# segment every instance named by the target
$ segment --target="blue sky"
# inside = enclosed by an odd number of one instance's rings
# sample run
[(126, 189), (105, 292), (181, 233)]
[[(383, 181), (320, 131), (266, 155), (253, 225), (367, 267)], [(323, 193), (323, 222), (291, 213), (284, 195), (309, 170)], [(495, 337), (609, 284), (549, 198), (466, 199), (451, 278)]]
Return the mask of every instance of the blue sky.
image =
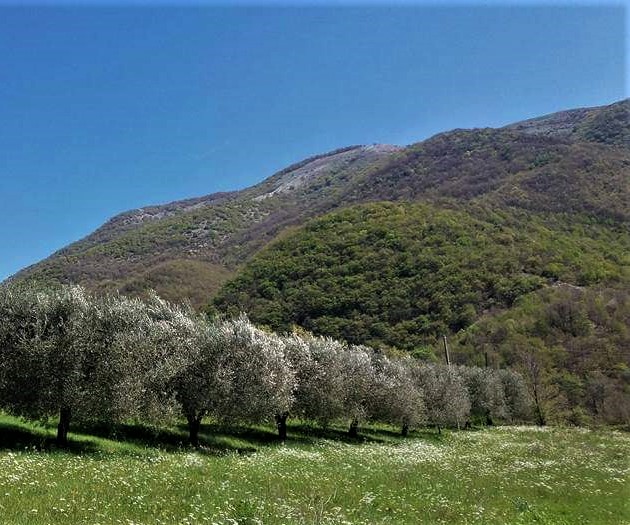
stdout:
[(441, 7), (420, 4), (303, 6), (299, 3), (229, 6), (195, 4), (183, 7), (163, 2), (101, 2), (38, 2), (20, 6), (0, 2), (0, 200), (3, 210), (0, 226), (0, 279), (82, 237), (118, 212), (147, 205), (248, 186), (303, 157), (347, 145), (374, 142), (408, 144), (450, 128), (494, 126), (567, 108), (607, 104), (627, 96), (626, 8), (622, 5), (476, 5)]

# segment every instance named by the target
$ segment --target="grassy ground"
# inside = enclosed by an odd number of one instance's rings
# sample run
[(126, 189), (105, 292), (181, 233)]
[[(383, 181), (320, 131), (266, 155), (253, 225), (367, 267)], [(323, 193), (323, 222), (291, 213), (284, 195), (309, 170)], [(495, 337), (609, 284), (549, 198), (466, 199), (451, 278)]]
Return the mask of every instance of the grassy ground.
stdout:
[(630, 524), (630, 435), (621, 432), (517, 427), (449, 433), (438, 436), (433, 432), (418, 433), (404, 441), (385, 429), (371, 429), (358, 441), (346, 441), (340, 431), (321, 432), (305, 427), (290, 427), (290, 441), (284, 446), (274, 444), (272, 430), (263, 428), (226, 431), (213, 426), (204, 427), (207, 447), (198, 453), (178, 445), (185, 438), (181, 428), (157, 434), (148, 429), (129, 426), (117, 429), (124, 442), (98, 436), (100, 429), (91, 429), (89, 434), (73, 434), (71, 451), (44, 450), (53, 431), (0, 415), (0, 522), (12, 524), (184, 524), (205, 523), (228, 524), (356, 524), (430, 524), (449, 523), (526, 524)]

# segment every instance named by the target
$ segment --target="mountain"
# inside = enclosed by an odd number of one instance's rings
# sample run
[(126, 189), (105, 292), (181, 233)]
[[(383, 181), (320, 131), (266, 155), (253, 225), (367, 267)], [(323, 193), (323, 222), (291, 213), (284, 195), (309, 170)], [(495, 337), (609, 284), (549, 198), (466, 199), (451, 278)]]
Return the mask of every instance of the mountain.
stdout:
[(627, 286), (630, 269), (630, 144), (626, 138), (630, 123), (630, 102), (626, 100), (609, 106), (561, 112), (498, 129), (454, 130), (402, 149), (380, 164), (349, 180), (343, 188), (339, 207), (306, 223), (302, 228), (285, 233), (254, 256), (215, 298), (214, 304), (221, 311), (246, 310), (258, 321), (280, 331), (294, 324), (353, 341), (412, 349), (469, 326), (488, 311), (510, 307), (522, 295), (561, 282), (581, 287), (608, 286), (615, 288)]
[(138, 209), (120, 214), (87, 237), (64, 248), (44, 260), (18, 273), (13, 279), (82, 284), (93, 290), (139, 294), (151, 287), (170, 300), (187, 298), (200, 307), (256, 253), (288, 227), (299, 226), (309, 219), (355, 203), (384, 200), (418, 200), (432, 202), (447, 197), (463, 202), (483, 197), (493, 204), (539, 210), (580, 212), (615, 221), (627, 219), (628, 131), (629, 100), (607, 106), (566, 111), (497, 129), (455, 130), (405, 148), (385, 145), (353, 146), (310, 158), (290, 166), (251, 188)]
[(169, 300), (189, 299), (195, 306), (206, 305), (209, 299), (240, 265), (284, 228), (338, 206), (340, 189), (351, 180), (361, 176), (364, 171), (378, 166), (400, 149), (394, 146), (372, 145), (348, 147), (313, 157), (288, 167), (257, 185), (241, 191), (215, 194), (126, 212), (115, 217), (87, 237), (60, 250), (44, 260), (19, 272), (12, 279), (42, 282), (79, 283), (95, 291), (120, 291), (126, 294), (141, 294), (148, 289), (153, 289)]

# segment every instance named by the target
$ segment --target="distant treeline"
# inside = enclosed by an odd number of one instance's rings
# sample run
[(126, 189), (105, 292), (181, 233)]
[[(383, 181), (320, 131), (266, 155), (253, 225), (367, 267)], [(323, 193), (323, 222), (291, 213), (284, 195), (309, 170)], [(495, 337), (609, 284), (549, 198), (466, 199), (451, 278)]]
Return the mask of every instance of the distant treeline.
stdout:
[(191, 443), (198, 446), (200, 425), (205, 416), (230, 424), (276, 421), (280, 439), (286, 439), (286, 418), (295, 417), (325, 425), (343, 420), (349, 423), (349, 433), (355, 436), (362, 421), (382, 421), (398, 426), (403, 434), (420, 425), (458, 428), (474, 423), (526, 421), (537, 411), (532, 410), (531, 398), (522, 376), (512, 370), (430, 364), (410, 357), (390, 356), (365, 346), (354, 346), (329, 338), (295, 333), (281, 336), (259, 329), (242, 316), (229, 320), (211, 320), (187, 307), (166, 302), (155, 295), (145, 301), (119, 296), (93, 297), (80, 287), (66, 287), (44, 292), (24, 287), (0, 287), (0, 408), (9, 413), (31, 419), (59, 416), (57, 439), (60, 446), (66, 445), (70, 422), (83, 421), (114, 422), (132, 418), (150, 422), (163, 421), (181, 414), (187, 419)]

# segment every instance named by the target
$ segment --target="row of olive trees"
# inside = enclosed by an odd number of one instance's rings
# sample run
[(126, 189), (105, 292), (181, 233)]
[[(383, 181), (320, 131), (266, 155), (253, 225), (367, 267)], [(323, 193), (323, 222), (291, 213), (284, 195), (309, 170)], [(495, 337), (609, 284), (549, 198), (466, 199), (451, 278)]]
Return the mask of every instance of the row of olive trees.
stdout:
[(228, 423), (250, 423), (275, 420), (281, 440), (286, 438), (288, 416), (326, 424), (343, 419), (350, 422), (349, 433), (355, 436), (361, 421), (376, 420), (399, 425), (403, 434), (423, 422), (437, 427), (466, 425), (471, 419), (511, 421), (526, 418), (530, 404), (521, 376), (511, 371), (434, 365), (407, 358), (392, 358), (364, 346), (350, 346), (330, 338), (294, 335), (280, 336), (256, 328), (243, 316), (233, 320), (211, 321), (186, 307), (170, 304), (154, 296), (146, 301), (117, 296), (91, 297), (81, 287), (68, 287), (44, 293), (25, 288), (0, 287), (0, 408), (26, 418), (59, 417), (57, 441), (65, 446), (70, 421), (118, 421), (131, 418), (156, 421), (181, 412), (188, 422), (191, 443), (197, 446), (202, 419), (207, 416)]

